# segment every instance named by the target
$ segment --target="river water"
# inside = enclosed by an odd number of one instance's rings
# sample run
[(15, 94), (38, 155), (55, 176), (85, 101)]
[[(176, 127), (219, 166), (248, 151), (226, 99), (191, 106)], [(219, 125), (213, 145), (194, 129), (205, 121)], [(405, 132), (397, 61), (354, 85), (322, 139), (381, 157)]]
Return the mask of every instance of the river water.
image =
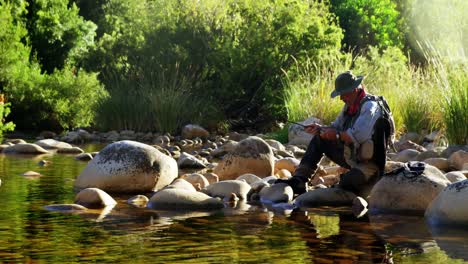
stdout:
[[(73, 182), (87, 163), (74, 160), (74, 155), (55, 154), (38, 156), (0, 155), (0, 178), (2, 182), (0, 189), (0, 263), (67, 263), (84, 262), (107, 263), (393, 263), (465, 263), (468, 259), (468, 231), (461, 227), (429, 228), (421, 216), (375, 216), (356, 219), (348, 208), (322, 207), (290, 211), (269, 205), (242, 203), (213, 212), (167, 212), (134, 207), (125, 203), (130, 196), (113, 196), (119, 204), (109, 210), (92, 210), (79, 214), (67, 214), (45, 210), (44, 206), (53, 204), (72, 203), (76, 194), (73, 190)], [(26, 177), (21, 174), (31, 170), (41, 173), (40, 177)], [(95, 145), (80, 146), (87, 151), (99, 150), (102, 146)], [(50, 161), (47, 166), (38, 165), (41, 160)]]

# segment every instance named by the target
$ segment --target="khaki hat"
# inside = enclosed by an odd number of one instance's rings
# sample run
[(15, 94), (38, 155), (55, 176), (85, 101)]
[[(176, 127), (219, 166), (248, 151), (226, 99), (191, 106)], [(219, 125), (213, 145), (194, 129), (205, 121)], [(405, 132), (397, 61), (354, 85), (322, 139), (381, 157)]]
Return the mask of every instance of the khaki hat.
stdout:
[(335, 80), (335, 89), (331, 94), (331, 98), (333, 98), (339, 95), (345, 94), (350, 92), (352, 91), (360, 85), (364, 77), (365, 76), (355, 76), (351, 71), (347, 71), (345, 72), (340, 74)]

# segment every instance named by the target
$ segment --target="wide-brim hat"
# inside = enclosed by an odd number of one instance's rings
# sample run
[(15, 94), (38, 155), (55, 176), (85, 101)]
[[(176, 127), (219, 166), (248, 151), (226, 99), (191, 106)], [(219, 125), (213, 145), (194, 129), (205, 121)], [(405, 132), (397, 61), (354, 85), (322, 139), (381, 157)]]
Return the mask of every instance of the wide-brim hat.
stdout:
[(351, 71), (347, 71), (345, 72), (340, 74), (335, 80), (335, 89), (331, 94), (331, 98), (333, 98), (339, 95), (345, 94), (350, 92), (352, 91), (359, 86), (364, 78), (364, 76), (355, 76)]

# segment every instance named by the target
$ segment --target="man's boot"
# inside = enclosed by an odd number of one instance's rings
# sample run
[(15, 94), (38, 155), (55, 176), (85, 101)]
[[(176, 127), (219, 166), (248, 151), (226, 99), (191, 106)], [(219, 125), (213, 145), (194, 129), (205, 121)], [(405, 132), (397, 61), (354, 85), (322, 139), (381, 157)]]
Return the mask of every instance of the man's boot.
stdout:
[(293, 190), (294, 194), (301, 195), (299, 194), (305, 193), (308, 189), (308, 188), (307, 184), (311, 175), (315, 172), (316, 168), (316, 166), (311, 167), (304, 164), (300, 164), (296, 169), (294, 173), (294, 176), (290, 178), (285, 180), (281, 179), (279, 179), (274, 183), (285, 183), (289, 185)]

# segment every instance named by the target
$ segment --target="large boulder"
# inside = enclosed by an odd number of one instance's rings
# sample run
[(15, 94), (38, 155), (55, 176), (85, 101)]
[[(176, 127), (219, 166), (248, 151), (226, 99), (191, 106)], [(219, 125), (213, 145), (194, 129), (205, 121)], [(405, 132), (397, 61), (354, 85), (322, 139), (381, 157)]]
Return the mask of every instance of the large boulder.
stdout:
[(438, 169), (430, 165), (423, 163), (406, 163), (401, 170), (397, 170), (392, 173), (388, 174), (375, 184), (370, 193), (369, 206), (371, 213), (382, 212), (402, 212), (423, 213), (429, 204), (439, 192), (443, 190), (451, 182)]
[(269, 176), (273, 174), (274, 164), (274, 155), (270, 146), (262, 139), (256, 136), (252, 136), (239, 142), (231, 152), (224, 156), (223, 160), (215, 167), (214, 172), (222, 180), (234, 179), (243, 174), (247, 173), (251, 173), (261, 177)]
[(468, 206), (466, 202), (468, 198), (468, 180), (464, 180), (449, 185), (441, 192), (437, 195), (425, 212), (425, 216), (429, 223), (437, 225), (440, 224), (468, 224)]
[(41, 147), (35, 144), (27, 143), (19, 143), (14, 145), (7, 147), (3, 150), (4, 153), (23, 154), (41, 154), (48, 153), (48, 151)]
[(79, 189), (93, 187), (99, 188), (107, 192), (128, 193), (139, 193), (150, 192), (164, 187), (173, 181), (178, 175), (178, 170), (176, 161), (171, 157), (165, 155), (153, 147), (142, 143), (131, 141), (121, 141), (110, 144), (102, 149), (96, 157), (89, 162), (85, 168), (77, 178), (74, 186)]
[(224, 207), (223, 202), (219, 199), (211, 197), (204, 193), (195, 191), (189, 191), (184, 189), (172, 188), (166, 188), (155, 193), (150, 199), (148, 205), (149, 208), (157, 209), (170, 210), (205, 210), (220, 209)]
[(349, 192), (339, 188), (321, 188), (317, 189), (314, 189), (300, 195), (294, 200), (294, 204), (301, 207), (327, 206), (335, 206), (352, 205), (353, 201), (357, 196), (351, 192)]

